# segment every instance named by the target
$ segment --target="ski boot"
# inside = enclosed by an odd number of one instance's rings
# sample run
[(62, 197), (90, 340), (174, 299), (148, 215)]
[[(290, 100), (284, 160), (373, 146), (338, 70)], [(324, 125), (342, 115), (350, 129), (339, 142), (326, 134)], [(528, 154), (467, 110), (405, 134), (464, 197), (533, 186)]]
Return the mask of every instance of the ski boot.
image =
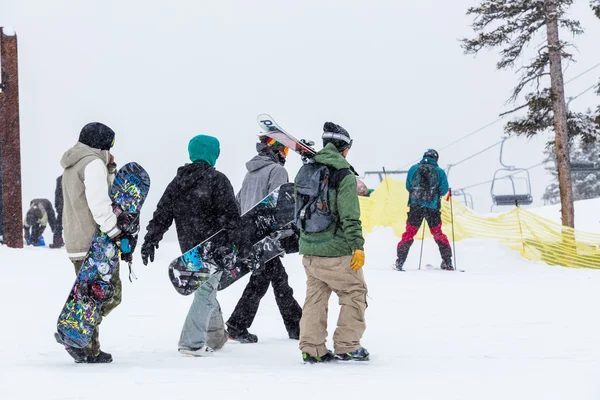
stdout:
[(332, 351), (328, 350), (326, 354), (322, 356), (317, 356), (315, 357), (306, 352), (302, 352), (302, 356), (304, 363), (316, 364), (317, 363), (325, 363), (335, 361), (336, 357), (334, 355)]
[(349, 352), (340, 354), (336, 354), (335, 357), (337, 360), (346, 361), (369, 361), (370, 357), (370, 355), (368, 351), (364, 347), (360, 347), (360, 348), (352, 352)]
[(400, 261), (398, 258), (395, 263), (394, 269), (398, 271), (400, 271), (404, 272), (403, 266), (403, 262), (400, 262)]
[(448, 260), (446, 261), (442, 261), (440, 268), (443, 270), (454, 270), (454, 268), (452, 264), (452, 260)]

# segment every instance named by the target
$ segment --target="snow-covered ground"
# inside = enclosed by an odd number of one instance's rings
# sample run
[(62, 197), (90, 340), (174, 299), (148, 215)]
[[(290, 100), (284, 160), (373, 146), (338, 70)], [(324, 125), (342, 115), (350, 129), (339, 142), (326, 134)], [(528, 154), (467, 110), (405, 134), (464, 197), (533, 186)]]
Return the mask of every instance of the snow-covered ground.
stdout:
[[(432, 399), (599, 399), (600, 325), (597, 309), (600, 299), (600, 271), (562, 268), (529, 262), (494, 242), (474, 240), (457, 244), (457, 265), (466, 273), (418, 269), (419, 242), (415, 242), (407, 264), (409, 271), (402, 273), (391, 270), (396, 239), (388, 229), (374, 232), (367, 237), (365, 273), (369, 289), (366, 332), (363, 343), (373, 355), (370, 363), (303, 365), (296, 341), (288, 339), (270, 290), (265, 297), (251, 331), (259, 336), (259, 344), (229, 343), (212, 358), (184, 357), (177, 352), (177, 339), (191, 300), (176, 293), (167, 278), (167, 263), (179, 253), (175, 243), (161, 244), (155, 262), (144, 268), (138, 257), (134, 266), (138, 279), (131, 284), (123, 270), (124, 302), (101, 325), (102, 348), (113, 354), (114, 363), (105, 365), (77, 365), (52, 338), (57, 317), (73, 281), (74, 272), (63, 250), (35, 249), (15, 250), (0, 246), (0, 262), (3, 273), (0, 284), (3, 321), (0, 336), (0, 399), (190, 399), (194, 398), (253, 399), (359, 398)], [(298, 255), (284, 258), (298, 301), (304, 301), (304, 275)], [(228, 318), (245, 285), (246, 279), (218, 294), (224, 312)], [(435, 243), (426, 240), (423, 264), (440, 262)], [(335, 294), (330, 305), (330, 336), (334, 329), (338, 308)]]

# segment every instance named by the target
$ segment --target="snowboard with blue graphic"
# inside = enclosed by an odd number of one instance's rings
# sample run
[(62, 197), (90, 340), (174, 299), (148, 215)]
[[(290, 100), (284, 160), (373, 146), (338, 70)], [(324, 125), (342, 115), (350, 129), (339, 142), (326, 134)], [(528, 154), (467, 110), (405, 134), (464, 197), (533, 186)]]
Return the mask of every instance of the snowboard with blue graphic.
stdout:
[(206, 281), (214, 274), (223, 271), (217, 290), (223, 290), (250, 272), (259, 273), (265, 263), (282, 254), (297, 252), (297, 237), (293, 223), (295, 199), (293, 183), (287, 183), (274, 190), (256, 205), (241, 216), (241, 222), (239, 228), (242, 240), (237, 249), (229, 240), (226, 230), (221, 230), (184, 254), (172, 261), (169, 266), (169, 278), (176, 291), (183, 295), (188, 295), (196, 291), (201, 284)]

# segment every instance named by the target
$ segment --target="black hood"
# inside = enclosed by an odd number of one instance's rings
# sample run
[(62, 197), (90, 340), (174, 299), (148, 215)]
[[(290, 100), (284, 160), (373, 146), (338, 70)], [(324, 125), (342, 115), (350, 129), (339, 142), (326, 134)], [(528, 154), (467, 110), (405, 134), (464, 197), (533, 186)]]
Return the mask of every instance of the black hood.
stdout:
[(113, 130), (104, 124), (97, 122), (92, 122), (84, 126), (80, 132), (79, 141), (80, 142), (90, 147), (102, 150), (110, 150), (114, 142), (115, 134)]
[(177, 173), (176, 180), (179, 190), (183, 191), (191, 189), (196, 188), (199, 182), (198, 181), (202, 179), (206, 171), (215, 169), (209, 165), (205, 162), (198, 162), (196, 163), (192, 163), (179, 167)]

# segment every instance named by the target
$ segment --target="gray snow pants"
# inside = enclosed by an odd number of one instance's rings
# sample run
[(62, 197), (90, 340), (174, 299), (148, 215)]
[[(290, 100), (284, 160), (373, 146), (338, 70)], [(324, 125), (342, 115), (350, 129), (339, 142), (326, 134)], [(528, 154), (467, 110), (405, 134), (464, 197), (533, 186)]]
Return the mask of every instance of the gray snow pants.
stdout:
[(196, 290), (192, 304), (189, 310), (183, 327), (178, 345), (178, 349), (185, 349), (194, 350), (199, 349), (202, 345), (206, 345), (214, 349), (218, 349), (222, 348), (228, 339), (220, 306), (216, 298), (218, 285), (222, 273), (220, 272), (213, 276)]

